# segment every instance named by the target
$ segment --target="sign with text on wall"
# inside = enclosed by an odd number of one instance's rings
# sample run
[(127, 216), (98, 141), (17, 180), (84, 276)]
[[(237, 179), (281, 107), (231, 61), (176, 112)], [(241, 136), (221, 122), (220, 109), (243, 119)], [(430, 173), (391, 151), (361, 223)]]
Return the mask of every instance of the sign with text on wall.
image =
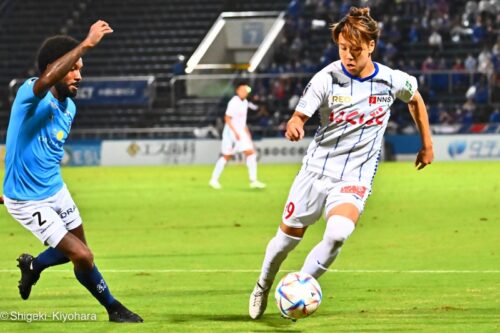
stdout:
[[(102, 141), (101, 165), (152, 165), (175, 164), (185, 165), (188, 164), (214, 164), (220, 153), (221, 140), (193, 140), (188, 139), (184, 140), (148, 140)], [(300, 163), (311, 140), (306, 140), (299, 142), (290, 142), (281, 137), (275, 139), (267, 139), (255, 141), (256, 150), (257, 150), (260, 163)]]
[(140, 105), (147, 106), (154, 100), (154, 76), (141, 76), (139, 77), (121, 77), (87, 78), (80, 83), (79, 92), (75, 100), (77, 105)]
[(483, 135), (449, 135), (443, 136), (435, 135), (433, 139), (435, 155), (436, 160), (443, 161), (462, 161), (466, 160), (470, 161), (477, 160), (500, 160), (500, 135), (496, 134), (490, 135)]

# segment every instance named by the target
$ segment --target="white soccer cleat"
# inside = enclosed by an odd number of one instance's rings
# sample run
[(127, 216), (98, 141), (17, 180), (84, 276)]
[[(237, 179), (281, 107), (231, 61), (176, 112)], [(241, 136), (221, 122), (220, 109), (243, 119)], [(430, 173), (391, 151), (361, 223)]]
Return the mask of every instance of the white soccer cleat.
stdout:
[(267, 305), (268, 298), (269, 292), (271, 288), (265, 289), (261, 287), (257, 282), (256, 285), (250, 297), (249, 306), (249, 314), (252, 319), (259, 319), (264, 313), (266, 309)]
[(250, 182), (250, 188), (255, 189), (262, 189), (266, 188), (266, 184), (263, 183), (257, 180)]
[(212, 187), (214, 189), (218, 190), (222, 188), (222, 187), (218, 181), (218, 180), (211, 179), (209, 183), (210, 187)]

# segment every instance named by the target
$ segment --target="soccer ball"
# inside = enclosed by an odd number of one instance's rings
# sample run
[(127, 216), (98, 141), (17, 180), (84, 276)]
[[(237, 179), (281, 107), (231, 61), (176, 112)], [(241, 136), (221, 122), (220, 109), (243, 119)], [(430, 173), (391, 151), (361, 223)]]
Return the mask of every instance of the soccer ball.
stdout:
[(283, 316), (294, 320), (307, 317), (316, 311), (320, 304), (322, 299), (322, 292), (319, 284), (316, 279), (307, 273), (299, 272), (293, 272), (284, 276), (278, 284), (275, 293), (275, 297), (279, 311)]

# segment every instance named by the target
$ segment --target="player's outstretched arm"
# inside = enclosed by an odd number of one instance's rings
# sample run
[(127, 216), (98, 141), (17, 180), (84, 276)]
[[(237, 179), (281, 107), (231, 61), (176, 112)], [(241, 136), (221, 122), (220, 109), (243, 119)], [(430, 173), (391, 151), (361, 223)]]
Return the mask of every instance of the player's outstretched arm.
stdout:
[(422, 143), (422, 147), (418, 153), (415, 161), (415, 165), (418, 170), (422, 169), (433, 161), (434, 155), (431, 136), (431, 132), (429, 124), (428, 116), (425, 104), (421, 96), (417, 90), (414, 95), (412, 99), (408, 104), (409, 110), (416, 125), (419, 131)]
[(297, 111), (296, 110), (289, 121), (288, 120), (285, 136), (288, 140), (293, 141), (298, 141), (304, 138), (304, 126), (309, 117), (302, 113)]
[(96, 46), (101, 41), (104, 36), (113, 32), (109, 24), (104, 21), (100, 20), (91, 26), (88, 34), (85, 40), (72, 50), (49, 65), (36, 82), (33, 88), (34, 94), (38, 97), (43, 97), (53, 85), (60, 81), (73, 67), (78, 60), (90, 49)]

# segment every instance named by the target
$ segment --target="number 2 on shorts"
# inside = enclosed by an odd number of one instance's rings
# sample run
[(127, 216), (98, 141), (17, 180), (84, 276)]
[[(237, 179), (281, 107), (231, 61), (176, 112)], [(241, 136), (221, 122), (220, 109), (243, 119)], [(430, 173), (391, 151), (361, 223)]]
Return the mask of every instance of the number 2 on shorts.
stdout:
[(38, 222), (39, 226), (41, 226), (47, 222), (46, 220), (42, 220), (41, 214), (40, 212), (36, 212), (32, 215), (34, 219), (36, 217), (38, 218)]

